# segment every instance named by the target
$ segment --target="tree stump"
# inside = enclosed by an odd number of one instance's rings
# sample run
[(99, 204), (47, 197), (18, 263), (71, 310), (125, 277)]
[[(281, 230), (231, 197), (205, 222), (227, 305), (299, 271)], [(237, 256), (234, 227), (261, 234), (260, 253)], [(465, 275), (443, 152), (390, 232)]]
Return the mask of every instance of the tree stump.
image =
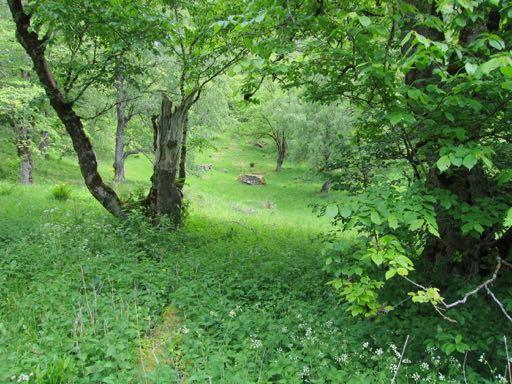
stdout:
[(248, 174), (241, 174), (243, 175), (239, 175), (238, 180), (242, 183), (250, 185), (266, 185), (266, 181), (262, 175)]

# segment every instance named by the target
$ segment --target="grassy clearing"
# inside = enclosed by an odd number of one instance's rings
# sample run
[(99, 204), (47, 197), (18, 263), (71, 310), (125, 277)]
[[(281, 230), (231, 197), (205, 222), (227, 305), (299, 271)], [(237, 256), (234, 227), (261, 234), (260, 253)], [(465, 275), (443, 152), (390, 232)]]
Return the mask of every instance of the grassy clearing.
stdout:
[[(231, 145), (218, 152), (201, 154), (195, 162), (214, 164), (213, 170), (190, 177), (186, 193), (191, 202), (190, 215), (185, 226), (176, 232), (154, 230), (143, 218), (135, 215), (122, 224), (109, 217), (78, 183), (66, 159), (64, 180), (73, 186), (70, 199), (62, 201), (53, 200), (50, 189), (62, 168), (47, 166), (49, 183), (26, 187), (3, 183), (0, 188), (0, 384), (15, 381), (24, 373), (37, 383), (388, 383), (397, 360), (394, 343), (400, 345), (404, 336), (398, 329), (383, 332), (387, 325), (381, 321), (357, 321), (346, 315), (336, 296), (325, 286), (328, 276), (323, 273), (318, 234), (328, 228), (326, 221), (313, 215), (309, 206), (336, 198), (335, 193), (326, 198), (318, 193), (321, 180), (310, 180), (302, 167), (294, 166), (274, 175), (272, 154), (246, 145)], [(421, 360), (403, 365), (399, 382), (415, 382), (416, 375), (430, 382), (439, 382), (439, 373), (460, 378), (460, 365), (456, 360), (439, 363), (436, 351), (423, 351)], [(149, 164), (145, 158), (131, 158), (127, 165), (128, 182), (122, 186), (125, 193), (148, 183)], [(249, 187), (236, 182), (237, 174), (249, 171), (265, 174), (267, 187)], [(105, 175), (110, 170), (104, 161), (101, 166)], [(419, 362), (428, 364), (429, 369), (422, 369)], [(264, 202), (272, 202), (271, 208), (266, 208)]]

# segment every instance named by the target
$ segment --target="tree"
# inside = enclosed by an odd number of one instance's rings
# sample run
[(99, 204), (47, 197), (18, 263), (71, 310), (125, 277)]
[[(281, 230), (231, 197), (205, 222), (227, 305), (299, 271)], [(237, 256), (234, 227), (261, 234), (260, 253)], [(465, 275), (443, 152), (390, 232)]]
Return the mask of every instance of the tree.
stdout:
[[(21, 0), (9, 0), (8, 4), (16, 27), (16, 37), (32, 61), (36, 73), (47, 95), (51, 105), (62, 122), (71, 138), (85, 183), (92, 195), (110, 212), (116, 216), (123, 216), (122, 204), (115, 192), (104, 183), (98, 172), (96, 157), (91, 143), (85, 132), (82, 120), (73, 109), (74, 105), (93, 83), (108, 79), (108, 69), (122, 53), (125, 48), (118, 40), (111, 40), (120, 32), (128, 39), (129, 45), (143, 31), (148, 29), (147, 20), (141, 17), (134, 19), (130, 18), (136, 10), (135, 4), (131, 3), (131, 8), (126, 4), (115, 6), (113, 2), (110, 7), (100, 14), (90, 11), (104, 5), (78, 2), (74, 4), (58, 4), (50, 2), (41, 2), (34, 10), (40, 13), (28, 14)], [(60, 36), (68, 47), (68, 64), (64, 71), (57, 70), (60, 79), (56, 78), (46, 58), (49, 42), (58, 38), (52, 34), (61, 32)], [(115, 20), (125, 27), (122, 31), (109, 30), (108, 22)], [(47, 29), (46, 34), (40, 39), (38, 31)], [(93, 48), (93, 52), (81, 54), (86, 48)], [(58, 24), (63, 30), (52, 30)], [(36, 21), (33, 26), (34, 16)]]
[[(363, 109), (366, 122), (358, 128), (358, 139), (376, 149), (373, 156), (383, 158), (383, 165), (403, 171), (403, 176), (382, 177), (359, 196), (353, 196), (328, 211), (342, 228), (357, 230), (362, 241), (351, 254), (350, 268), (331, 266), (340, 277), (331, 282), (348, 301), (354, 314), (368, 313), (375, 314), (384, 309), (377, 293), (400, 277), (409, 278), (415, 265), (424, 265), (430, 282), (444, 289), (456, 288), (448, 283), (453, 276), (482, 277), (495, 270), (496, 258), (506, 259), (512, 244), (512, 232), (505, 220), (511, 203), (508, 185), (511, 161), (507, 126), (510, 116), (512, 60), (507, 50), (511, 43), (508, 5), (499, 1), (437, 1), (412, 1), (312, 2), (302, 8), (299, 2), (289, 1), (267, 7), (267, 20), (272, 20), (275, 32), (260, 39), (259, 49), (267, 48), (263, 57), (268, 63), (284, 50), (278, 50), (278, 42), (291, 40), (295, 43), (285, 53), (277, 70), (265, 65), (266, 73), (281, 79), (286, 85), (304, 87), (309, 98), (325, 102), (348, 98)], [(444, 303), (442, 296), (431, 296), (427, 301), (435, 305)], [(263, 5), (261, 1), (252, 11), (255, 15)], [(424, 289), (415, 298), (427, 294)]]
[[(234, 23), (216, 22), (236, 9), (235, 4), (219, 1), (212, 6), (191, 2), (163, 2), (163, 11), (154, 9), (153, 4), (136, 1), (120, 4), (116, 2), (103, 3), (76, 0), (68, 3), (42, 2), (25, 10), (22, 1), (13, 0), (8, 2), (16, 27), (18, 39), (33, 62), (35, 71), (46, 92), (51, 104), (71, 137), (85, 182), (93, 196), (110, 212), (117, 216), (124, 216), (122, 204), (114, 191), (104, 183), (98, 172), (96, 157), (90, 141), (85, 132), (82, 120), (75, 109), (91, 87), (109, 84), (121, 73), (125, 76), (142, 70), (135, 59), (131, 68), (123, 58), (132, 54), (135, 58), (150, 51), (157, 52), (161, 59), (155, 66), (172, 63), (176, 70), (157, 69), (169, 82), (163, 86), (160, 115), (156, 124), (155, 155), (151, 190), (145, 202), (156, 222), (159, 215), (169, 215), (176, 224), (180, 222), (182, 189), (185, 180), (188, 131), (188, 115), (191, 107), (199, 98), (204, 87), (242, 58), (247, 50), (238, 42), (247, 31)], [(62, 64), (51, 67), (46, 56), (59, 57)], [(123, 104), (118, 102), (117, 109), (121, 116), (121, 129), (127, 123), (122, 117)], [(118, 67), (120, 62), (125, 64), (122, 72)], [(123, 145), (119, 140), (118, 153)], [(101, 7), (102, 13), (94, 12)]]
[[(181, 203), (186, 175), (186, 166), (189, 130), (188, 122), (190, 109), (199, 99), (205, 87), (244, 57), (246, 50), (239, 42), (243, 37), (244, 31), (232, 27), (229, 23), (223, 24), (216, 23), (232, 13), (240, 5), (236, 2), (226, 3), (221, 1), (214, 4), (204, 4), (193, 2), (168, 2), (167, 16), (172, 20), (172, 27), (166, 37), (158, 42), (160, 51), (166, 55), (162, 61), (175, 68), (170, 74), (166, 89), (162, 94), (162, 105), (158, 123), (156, 126), (157, 134), (155, 141), (155, 158), (151, 189), (147, 201), (152, 211), (161, 214), (169, 214), (175, 222), (179, 222), (181, 217)], [(171, 191), (162, 191), (162, 186), (170, 186)]]
[(288, 154), (290, 138), (295, 130), (304, 130), (304, 126), (310, 124), (305, 113), (305, 106), (294, 93), (284, 93), (271, 84), (265, 86), (265, 92), (260, 94), (260, 103), (248, 106), (245, 113), (251, 135), (260, 138), (266, 137), (271, 139), (275, 146), (277, 154), (275, 172), (281, 172), (283, 163)]

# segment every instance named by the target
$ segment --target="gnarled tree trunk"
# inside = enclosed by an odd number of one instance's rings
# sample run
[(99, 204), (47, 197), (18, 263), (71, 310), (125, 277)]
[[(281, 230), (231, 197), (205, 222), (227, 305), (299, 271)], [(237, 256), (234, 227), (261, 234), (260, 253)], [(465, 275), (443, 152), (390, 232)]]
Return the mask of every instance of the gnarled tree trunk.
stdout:
[(183, 140), (183, 129), (191, 103), (186, 99), (179, 105), (173, 108), (172, 104), (167, 95), (163, 94), (162, 99), (161, 111), (158, 123), (153, 127), (156, 131), (156, 136), (154, 141), (155, 149), (155, 156), (151, 189), (147, 199), (154, 221), (158, 222), (160, 216), (168, 216), (171, 220), (173, 224), (177, 226), (181, 223), (182, 203), (183, 194), (177, 177), (181, 158), (181, 152)]
[(104, 183), (98, 172), (96, 156), (90, 141), (85, 132), (81, 119), (74, 111), (71, 103), (66, 100), (59, 87), (52, 72), (48, 66), (45, 55), (45, 46), (46, 42), (38, 37), (37, 33), (32, 30), (30, 16), (25, 12), (22, 0), (7, 0), (16, 28), (16, 37), (31, 59), (36, 73), (49, 99), (50, 103), (65, 127), (72, 141), (74, 149), (78, 157), (79, 166), (86, 185), (91, 193), (109, 212), (118, 217), (123, 216), (122, 205), (116, 193)]

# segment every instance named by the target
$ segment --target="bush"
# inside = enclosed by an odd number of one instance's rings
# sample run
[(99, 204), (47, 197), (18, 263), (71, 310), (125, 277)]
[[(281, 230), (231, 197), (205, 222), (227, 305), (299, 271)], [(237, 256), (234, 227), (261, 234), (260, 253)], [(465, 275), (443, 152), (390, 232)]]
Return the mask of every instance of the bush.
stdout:
[(51, 193), (53, 197), (57, 200), (63, 201), (67, 200), (71, 197), (71, 193), (72, 189), (70, 185), (65, 183), (61, 183), (61, 184), (56, 185), (51, 188)]
[(0, 196), (6, 196), (11, 194), (14, 188), (14, 184), (0, 182)]

